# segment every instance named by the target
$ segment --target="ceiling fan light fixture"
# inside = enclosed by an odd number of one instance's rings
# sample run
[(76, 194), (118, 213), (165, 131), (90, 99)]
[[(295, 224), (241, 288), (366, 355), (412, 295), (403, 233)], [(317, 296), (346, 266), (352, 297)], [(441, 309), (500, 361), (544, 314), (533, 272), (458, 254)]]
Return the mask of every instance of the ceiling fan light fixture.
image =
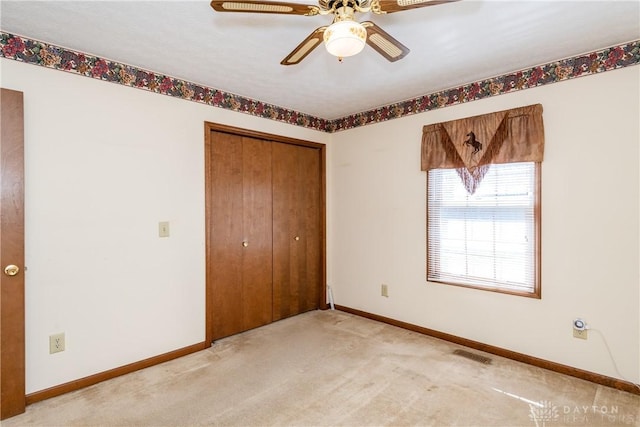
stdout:
[(361, 24), (351, 20), (343, 20), (332, 23), (325, 31), (323, 36), (326, 49), (332, 55), (341, 58), (352, 56), (357, 54), (362, 51), (366, 43), (367, 31)]

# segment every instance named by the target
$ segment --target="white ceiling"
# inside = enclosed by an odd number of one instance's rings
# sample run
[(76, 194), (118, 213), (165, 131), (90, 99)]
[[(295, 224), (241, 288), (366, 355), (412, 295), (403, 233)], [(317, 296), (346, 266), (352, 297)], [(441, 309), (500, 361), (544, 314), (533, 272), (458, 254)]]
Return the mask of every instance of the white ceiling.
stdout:
[[(357, 14), (358, 21), (372, 20), (412, 50), (407, 57), (391, 64), (367, 45), (363, 52), (340, 63), (320, 46), (300, 64), (286, 67), (278, 63), (317, 27), (330, 24), (331, 16), (297, 16), (239, 13), (219, 13), (212, 10), (208, 0), (188, 1), (26, 1), (1, 0), (0, 5), (0, 28), (4, 31), (139, 67), (326, 119), (333, 119), (472, 82), (627, 42), (640, 39), (640, 1), (478, 1), (468, 0), (385, 15)], [(292, 0), (297, 3), (317, 4), (313, 1)]]

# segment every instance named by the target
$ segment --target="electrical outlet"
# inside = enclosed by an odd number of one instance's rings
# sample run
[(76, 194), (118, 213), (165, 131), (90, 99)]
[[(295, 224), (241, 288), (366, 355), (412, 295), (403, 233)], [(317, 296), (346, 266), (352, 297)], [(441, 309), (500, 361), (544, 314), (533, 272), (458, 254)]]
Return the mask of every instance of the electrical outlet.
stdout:
[(588, 332), (586, 329), (582, 330), (576, 329), (574, 327), (573, 332), (573, 337), (575, 338), (584, 339), (584, 340), (588, 339)]
[(388, 292), (388, 286), (385, 284), (381, 284), (381, 296), (385, 297), (389, 297)]
[(588, 327), (586, 321), (580, 318), (577, 318), (573, 320), (573, 334), (574, 338), (577, 338), (586, 340), (588, 337)]
[(50, 350), (50, 354), (61, 352), (65, 350), (65, 334), (63, 333), (58, 333), (60, 334), (55, 334), (50, 336), (49, 338)]

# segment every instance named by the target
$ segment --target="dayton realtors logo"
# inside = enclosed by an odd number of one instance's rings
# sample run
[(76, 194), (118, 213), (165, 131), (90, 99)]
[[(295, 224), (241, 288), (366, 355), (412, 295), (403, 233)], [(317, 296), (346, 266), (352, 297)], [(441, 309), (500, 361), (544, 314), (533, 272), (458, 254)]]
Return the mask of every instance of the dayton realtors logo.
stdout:
[(591, 424), (600, 425), (606, 424), (621, 425), (633, 425), (640, 420), (637, 416), (626, 414), (621, 414), (618, 406), (577, 405), (575, 406), (567, 405), (557, 406), (548, 401), (544, 401), (537, 403), (529, 403), (530, 411), (529, 418), (535, 423), (536, 427), (552, 426), (554, 422), (564, 425), (569, 425), (573, 424), (582, 426)]
[(529, 404), (530, 408), (530, 412), (529, 416), (537, 427), (543, 427), (552, 422), (556, 421), (560, 419), (560, 415), (557, 407), (548, 401), (543, 401), (536, 404)]

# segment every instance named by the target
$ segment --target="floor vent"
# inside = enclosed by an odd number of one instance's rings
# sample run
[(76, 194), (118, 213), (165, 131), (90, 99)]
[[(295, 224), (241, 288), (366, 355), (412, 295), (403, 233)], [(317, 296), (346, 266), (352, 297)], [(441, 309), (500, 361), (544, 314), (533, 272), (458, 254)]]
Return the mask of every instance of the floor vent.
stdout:
[(464, 350), (456, 349), (453, 353), (460, 356), (467, 358), (471, 360), (485, 364), (491, 364), (492, 359), (481, 355), (472, 353)]

